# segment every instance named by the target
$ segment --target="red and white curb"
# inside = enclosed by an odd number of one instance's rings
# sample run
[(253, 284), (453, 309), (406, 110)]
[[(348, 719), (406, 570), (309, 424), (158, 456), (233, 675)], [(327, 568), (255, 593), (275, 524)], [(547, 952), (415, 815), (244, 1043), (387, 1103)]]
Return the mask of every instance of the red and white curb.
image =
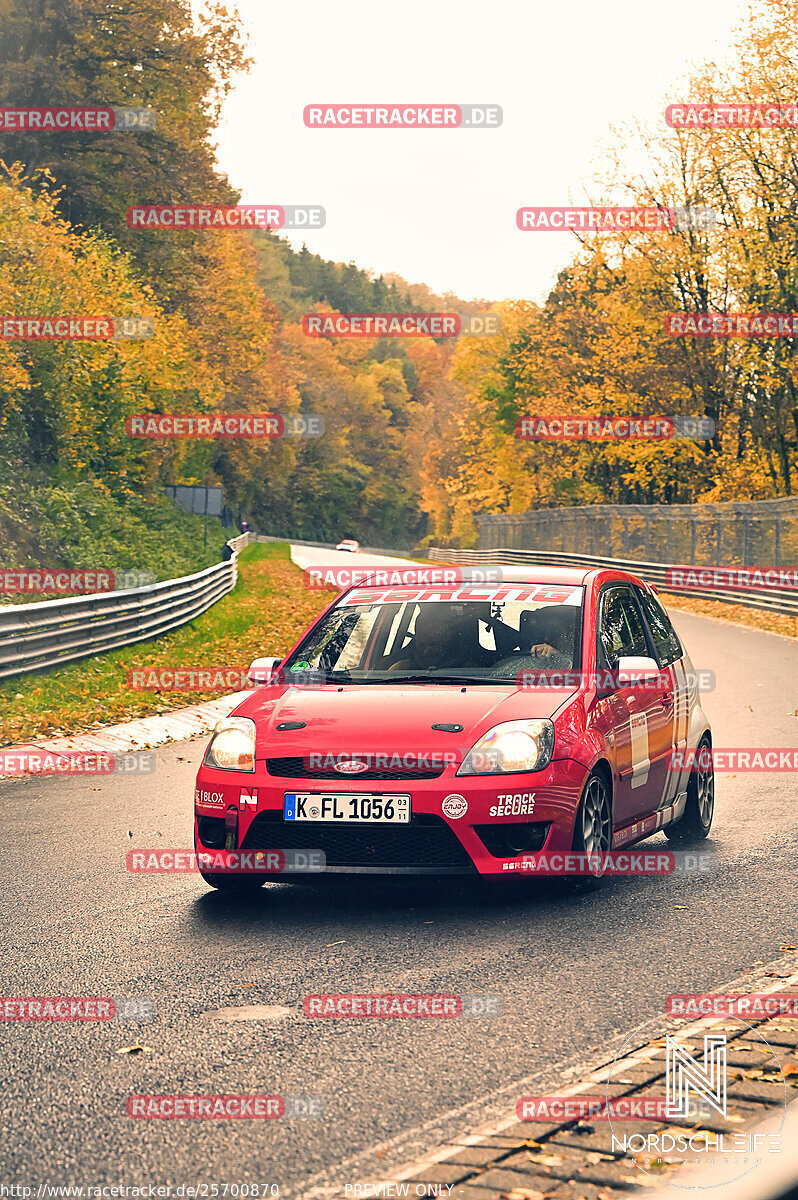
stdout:
[(119, 754), (149, 749), (165, 743), (189, 739), (211, 731), (219, 719), (230, 714), (252, 691), (245, 690), (217, 699), (168, 713), (110, 726), (88, 733), (50, 739), (42, 739), (0, 749), (0, 753), (35, 752), (56, 754), (85, 752)]

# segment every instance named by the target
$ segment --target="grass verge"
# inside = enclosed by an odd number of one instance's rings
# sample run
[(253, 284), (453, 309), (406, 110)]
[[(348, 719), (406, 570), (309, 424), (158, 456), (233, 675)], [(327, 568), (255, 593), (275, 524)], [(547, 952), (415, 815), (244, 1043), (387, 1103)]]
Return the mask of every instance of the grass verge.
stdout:
[(301, 570), (291, 562), (287, 543), (256, 543), (245, 548), (239, 556), (239, 575), (236, 588), (199, 618), (161, 638), (85, 659), (46, 672), (20, 676), (0, 683), (0, 744), (9, 745), (42, 737), (54, 737), (91, 731), (104, 726), (163, 713), (229, 694), (229, 686), (216, 692), (166, 692), (130, 690), (127, 672), (136, 668), (173, 669), (218, 667), (246, 669), (255, 656), (287, 652), (297, 637), (334, 595), (330, 590), (310, 591), (303, 582)]

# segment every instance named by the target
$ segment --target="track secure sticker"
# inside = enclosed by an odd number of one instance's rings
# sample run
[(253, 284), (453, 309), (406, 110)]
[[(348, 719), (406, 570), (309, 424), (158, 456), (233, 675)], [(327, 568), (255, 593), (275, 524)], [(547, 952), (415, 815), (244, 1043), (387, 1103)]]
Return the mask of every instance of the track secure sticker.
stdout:
[(462, 795), (456, 794), (451, 794), (444, 799), (442, 803), (442, 810), (444, 814), (451, 819), (458, 819), (465, 815), (468, 808), (468, 804), (466, 800)]
[(535, 802), (535, 793), (518, 793), (514, 794), (497, 794), (497, 804), (492, 806), (489, 811), (489, 816), (529, 815), (533, 814)]

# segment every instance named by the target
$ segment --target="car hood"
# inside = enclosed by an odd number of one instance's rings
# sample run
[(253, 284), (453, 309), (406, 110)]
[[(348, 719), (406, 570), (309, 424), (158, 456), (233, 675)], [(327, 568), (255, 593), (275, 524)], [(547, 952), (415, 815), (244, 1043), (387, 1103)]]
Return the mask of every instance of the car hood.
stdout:
[[(253, 718), (257, 724), (256, 751), (257, 758), (301, 755), (312, 752), (347, 753), (387, 751), (440, 752), (470, 748), (480, 735), (502, 721), (550, 717), (574, 692), (573, 688), (541, 692), (516, 690), (515, 686), (422, 684), (418, 685), (370, 684), (316, 687), (266, 686), (257, 689), (236, 711), (236, 715)], [(435, 731), (433, 724), (461, 724), (462, 732)], [(276, 726), (290, 722), (305, 722), (304, 728), (280, 730)]]

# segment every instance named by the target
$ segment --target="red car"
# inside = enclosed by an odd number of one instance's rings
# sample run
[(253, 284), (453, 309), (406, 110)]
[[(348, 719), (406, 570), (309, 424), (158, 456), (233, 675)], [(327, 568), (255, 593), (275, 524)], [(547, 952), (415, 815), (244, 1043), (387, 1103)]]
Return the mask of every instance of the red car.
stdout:
[(214, 732), (195, 782), (195, 834), (197, 851), (275, 851), (275, 856), (242, 854), (237, 872), (202, 870), (211, 887), (257, 887), (269, 876), (262, 868), (307, 849), (322, 855), (326, 873), (520, 875), (541, 852), (598, 852), (626, 848), (661, 828), (671, 840), (686, 842), (707, 836), (714, 807), (710, 725), (701, 706), (692, 665), (652, 586), (616, 569), (504, 568), (502, 583), (390, 586), (367, 579), (338, 595), (283, 659), (257, 659), (249, 677), (260, 684)]

